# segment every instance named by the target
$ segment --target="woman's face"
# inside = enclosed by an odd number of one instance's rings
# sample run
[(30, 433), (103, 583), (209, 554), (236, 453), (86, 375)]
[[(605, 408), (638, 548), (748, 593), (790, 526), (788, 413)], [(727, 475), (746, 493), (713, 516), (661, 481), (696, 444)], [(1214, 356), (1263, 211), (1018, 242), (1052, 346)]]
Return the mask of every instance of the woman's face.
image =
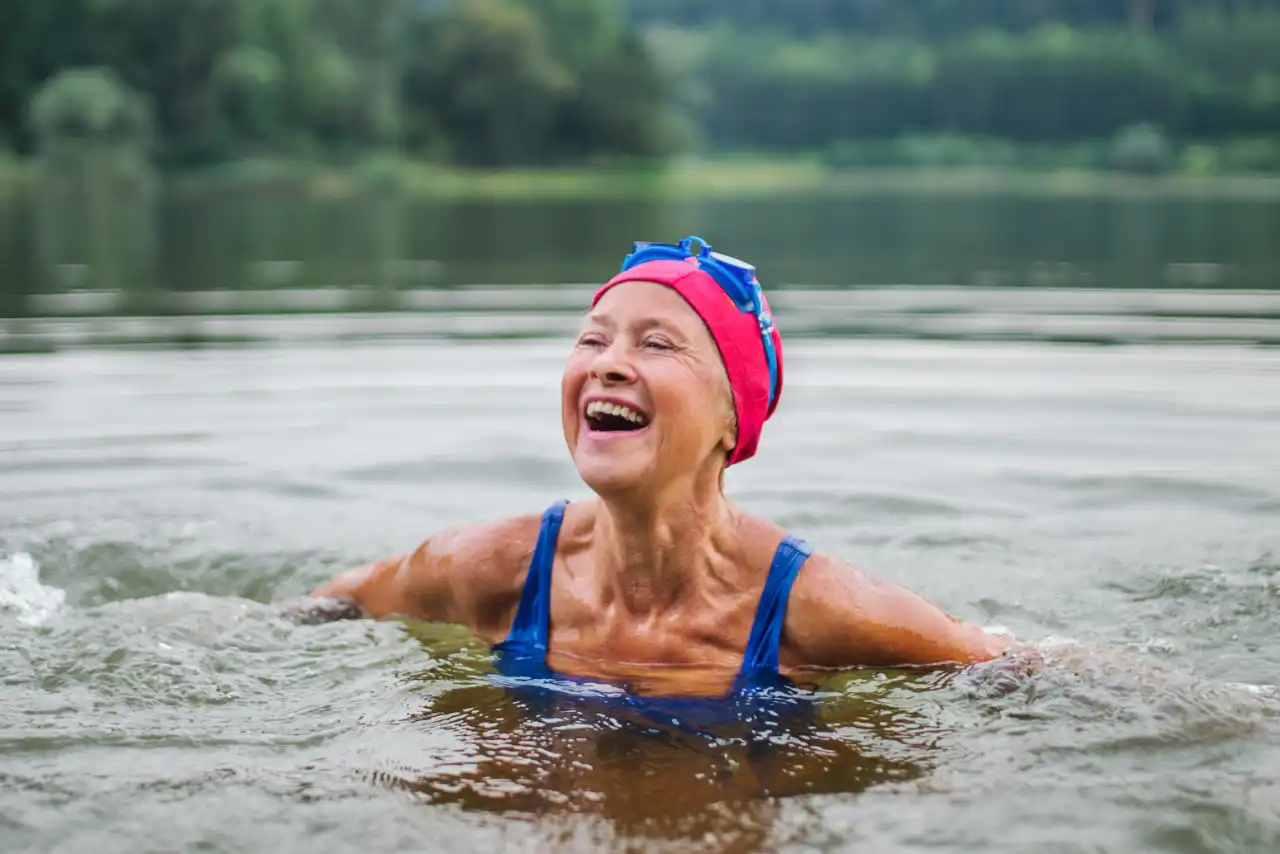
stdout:
[(585, 320), (562, 377), (562, 422), (566, 441), (580, 476), (597, 494), (660, 490), (667, 484), (709, 468), (717, 478), (724, 458), (735, 442), (732, 402), (727, 376), (716, 345), (701, 319), (675, 290), (657, 283), (636, 281), (621, 283), (608, 290)]

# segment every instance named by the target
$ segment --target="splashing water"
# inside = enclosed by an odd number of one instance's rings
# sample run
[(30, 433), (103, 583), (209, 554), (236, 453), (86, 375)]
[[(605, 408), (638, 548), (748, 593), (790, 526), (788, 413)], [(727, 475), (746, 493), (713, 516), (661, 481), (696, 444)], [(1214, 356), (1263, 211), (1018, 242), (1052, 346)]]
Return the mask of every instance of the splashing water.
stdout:
[(40, 582), (38, 564), (28, 553), (19, 552), (11, 556), (0, 555), (0, 615), (14, 617), (19, 624), (35, 626), (42, 624), (61, 610), (65, 602), (65, 591), (56, 587), (45, 585)]

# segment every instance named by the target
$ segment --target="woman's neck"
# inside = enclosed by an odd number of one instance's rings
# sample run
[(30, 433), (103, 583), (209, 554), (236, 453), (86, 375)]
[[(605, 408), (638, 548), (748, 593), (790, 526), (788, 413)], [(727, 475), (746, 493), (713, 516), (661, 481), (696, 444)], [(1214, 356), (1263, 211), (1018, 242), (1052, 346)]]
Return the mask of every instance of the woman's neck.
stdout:
[(736, 512), (718, 488), (690, 489), (687, 484), (675, 495), (669, 494), (650, 501), (601, 500), (595, 522), (592, 551), (606, 603), (614, 602), (633, 615), (651, 614), (668, 609), (696, 593), (714, 571), (717, 557), (723, 553), (719, 545), (726, 542), (736, 523)]

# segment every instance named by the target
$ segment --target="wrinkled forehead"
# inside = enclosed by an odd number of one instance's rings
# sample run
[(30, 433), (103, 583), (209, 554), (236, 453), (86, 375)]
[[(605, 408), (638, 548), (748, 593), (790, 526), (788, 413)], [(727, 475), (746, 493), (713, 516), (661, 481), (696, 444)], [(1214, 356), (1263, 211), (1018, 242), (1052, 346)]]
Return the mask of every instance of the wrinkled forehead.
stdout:
[(709, 345), (714, 343), (702, 319), (688, 302), (673, 288), (659, 283), (643, 281), (631, 281), (618, 284), (608, 290), (584, 318), (584, 324), (606, 326), (611, 328), (630, 329), (661, 327), (680, 333), (689, 339), (704, 338)]

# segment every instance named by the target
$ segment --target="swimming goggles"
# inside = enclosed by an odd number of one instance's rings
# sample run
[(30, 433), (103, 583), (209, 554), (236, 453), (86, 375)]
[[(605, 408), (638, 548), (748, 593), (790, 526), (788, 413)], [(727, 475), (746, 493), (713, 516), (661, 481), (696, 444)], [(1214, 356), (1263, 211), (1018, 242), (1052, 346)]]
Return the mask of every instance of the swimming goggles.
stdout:
[[(773, 406), (777, 382), (777, 359), (773, 338), (774, 323), (771, 313), (765, 308), (762, 290), (756, 275), (756, 268), (738, 259), (712, 251), (711, 245), (701, 237), (689, 236), (676, 244), (635, 242), (631, 253), (626, 256), (621, 267), (622, 272), (649, 261), (694, 259), (700, 268), (714, 279), (739, 310), (754, 315), (759, 325), (768, 367), (770, 382), (769, 405)], [(695, 242), (699, 247), (696, 253), (691, 248)]]

